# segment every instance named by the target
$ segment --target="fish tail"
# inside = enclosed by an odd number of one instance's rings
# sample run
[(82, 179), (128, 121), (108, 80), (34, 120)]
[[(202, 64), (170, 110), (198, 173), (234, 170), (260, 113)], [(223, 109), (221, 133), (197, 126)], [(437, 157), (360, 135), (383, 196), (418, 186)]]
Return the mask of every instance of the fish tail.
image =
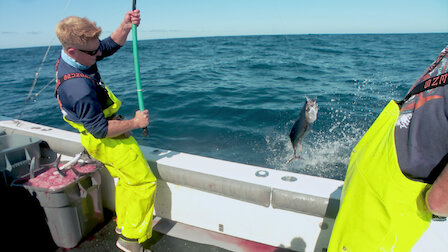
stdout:
[(296, 159), (298, 159), (300, 158), (300, 156), (294, 155), (285, 163), (288, 164), (293, 160)]
[(299, 155), (295, 155), (295, 154), (285, 163), (288, 164), (293, 160), (296, 159), (303, 159), (303, 157)]

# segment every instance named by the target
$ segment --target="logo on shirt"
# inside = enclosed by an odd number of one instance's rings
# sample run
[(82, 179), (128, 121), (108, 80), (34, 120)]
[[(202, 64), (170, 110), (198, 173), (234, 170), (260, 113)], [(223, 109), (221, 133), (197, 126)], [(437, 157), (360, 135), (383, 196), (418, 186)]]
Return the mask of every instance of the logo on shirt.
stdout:
[(413, 113), (409, 113), (405, 114), (401, 114), (398, 119), (395, 125), (401, 129), (406, 128), (406, 129), (408, 128), (412, 118)]

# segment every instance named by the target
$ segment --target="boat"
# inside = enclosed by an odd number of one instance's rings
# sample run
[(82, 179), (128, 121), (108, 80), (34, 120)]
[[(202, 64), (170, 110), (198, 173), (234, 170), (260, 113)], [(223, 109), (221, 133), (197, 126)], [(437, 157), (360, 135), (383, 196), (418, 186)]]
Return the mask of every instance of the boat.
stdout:
[[(158, 177), (154, 218), (154, 231), (179, 240), (176, 241), (207, 246), (199, 250), (192, 249), (186, 245), (185, 249), (159, 250), (154, 251), (306, 251), (326, 252), (333, 225), (338, 211), (343, 181), (295, 173), (233, 162), (146, 146), (140, 146), (153, 172)], [(68, 160), (83, 150), (78, 133), (6, 117), (0, 115), (0, 131), (7, 135), (18, 134), (37, 138), (47, 143), (52, 150), (61, 154)], [(429, 228), (411, 251), (445, 251), (448, 244), (448, 223), (433, 221)], [(101, 184), (102, 204), (105, 210), (114, 212), (114, 191), (115, 181), (104, 168), (101, 172)], [(73, 251), (90, 251), (88, 246), (99, 246), (97, 240), (84, 238)], [(111, 238), (107, 246), (114, 247), (116, 236), (113, 232), (113, 220), (108, 224), (103, 225), (103, 229), (108, 228)], [(169, 242), (164, 245), (170, 246)]]

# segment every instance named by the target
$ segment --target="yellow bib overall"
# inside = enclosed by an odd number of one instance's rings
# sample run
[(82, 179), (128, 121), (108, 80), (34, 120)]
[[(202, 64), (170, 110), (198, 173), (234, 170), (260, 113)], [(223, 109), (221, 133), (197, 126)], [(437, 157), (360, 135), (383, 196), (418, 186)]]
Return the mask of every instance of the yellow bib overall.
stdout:
[[(92, 135), (81, 125), (68, 120), (64, 115), (64, 120), (81, 132), (81, 142), (90, 155), (104, 164), (112, 176), (119, 179), (115, 191), (115, 209), (117, 217), (117, 227), (121, 229), (123, 236), (130, 239), (137, 239), (141, 243), (150, 238), (152, 234), (152, 225), (154, 201), (156, 186), (156, 179), (149, 167), (136, 141), (133, 137), (123, 138), (105, 138), (97, 139)], [(115, 103), (103, 111), (105, 117), (108, 118), (116, 113), (122, 104), (106, 86), (109, 97)]]
[(366, 252), (381, 251), (409, 251), (429, 226), (432, 216), (425, 207), (425, 192), (429, 188), (428, 184), (414, 181), (407, 179), (400, 170), (395, 149), (394, 130), (399, 114), (399, 108), (395, 101), (391, 101), (386, 107), (353, 150), (351, 156), (343, 188), (341, 200), (341, 206), (335, 222), (328, 250), (329, 252), (340, 251)]

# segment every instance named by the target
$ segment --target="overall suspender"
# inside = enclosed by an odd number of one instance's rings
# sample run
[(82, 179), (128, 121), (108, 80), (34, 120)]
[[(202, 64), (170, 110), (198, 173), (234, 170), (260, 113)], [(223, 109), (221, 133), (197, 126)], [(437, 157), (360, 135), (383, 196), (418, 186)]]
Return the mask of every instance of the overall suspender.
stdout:
[(58, 67), (60, 62), (60, 58), (59, 58), (56, 63), (56, 82), (54, 94), (58, 101), (60, 107), (62, 108), (62, 104), (59, 99), (57, 91), (60, 85), (64, 82), (70, 79), (77, 78), (85, 78), (90, 80), (101, 90), (102, 94), (97, 94), (101, 96), (102, 96), (106, 99), (105, 102), (104, 107), (106, 108), (113, 104), (114, 103), (111, 99), (105, 87), (105, 86), (101, 80), (101, 78), (99, 82), (94, 80), (92, 77), (83, 73), (70, 73), (66, 74), (59, 78), (58, 77)]
[[(405, 98), (397, 103), (400, 107), (409, 99), (414, 95), (435, 88), (443, 86), (447, 84), (448, 84), (448, 73), (443, 73), (445, 74), (438, 75), (436, 76), (421, 82), (415, 85), (414, 86), (411, 91), (407, 94)], [(447, 54), (448, 50), (445, 50), (436, 60), (426, 71), (425, 75), (434, 69)]]

